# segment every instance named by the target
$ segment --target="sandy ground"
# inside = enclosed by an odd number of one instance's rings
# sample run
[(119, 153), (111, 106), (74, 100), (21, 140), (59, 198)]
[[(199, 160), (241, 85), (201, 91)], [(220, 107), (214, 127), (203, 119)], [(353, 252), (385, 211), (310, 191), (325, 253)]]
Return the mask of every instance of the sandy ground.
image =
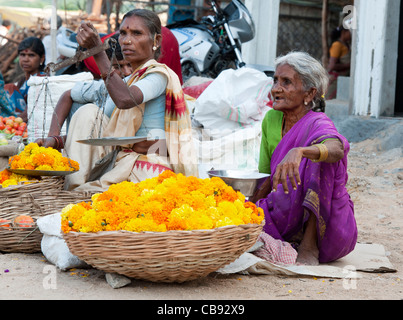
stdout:
[(259, 300), (263, 299), (278, 300), (296, 300), (373, 299), (380, 300), (387, 299), (398, 300), (403, 299), (403, 150), (403, 120), (395, 119), (385, 119), (381, 120), (349, 118), (335, 123), (340, 130), (351, 142), (352, 147), (349, 159), (349, 189), (355, 204), (355, 209), (359, 232), (359, 242), (370, 243), (378, 243), (384, 245), (389, 259), (396, 269), (397, 273), (362, 273), (362, 278), (353, 283), (349, 283), (341, 279), (325, 279), (310, 277), (303, 277), (232, 275), (219, 275), (214, 273), (205, 278), (181, 284), (162, 284), (133, 280), (131, 284), (119, 289), (113, 289), (105, 280), (104, 272), (93, 269), (86, 269), (63, 271), (57, 270), (40, 254), (0, 254), (0, 299), (71, 299), (75, 300), (92, 299), (119, 299), (152, 300), (168, 299), (181, 300), (187, 299), (194, 300)]

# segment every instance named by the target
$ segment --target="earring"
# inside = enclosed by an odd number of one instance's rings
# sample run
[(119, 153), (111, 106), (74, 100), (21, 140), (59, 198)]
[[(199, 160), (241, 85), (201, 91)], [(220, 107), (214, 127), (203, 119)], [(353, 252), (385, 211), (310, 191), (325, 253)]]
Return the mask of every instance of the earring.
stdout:
[(305, 101), (304, 103), (306, 107), (308, 104), (309, 103)]
[(152, 50), (153, 48), (153, 51), (156, 51), (158, 48), (155, 46), (153, 46)]

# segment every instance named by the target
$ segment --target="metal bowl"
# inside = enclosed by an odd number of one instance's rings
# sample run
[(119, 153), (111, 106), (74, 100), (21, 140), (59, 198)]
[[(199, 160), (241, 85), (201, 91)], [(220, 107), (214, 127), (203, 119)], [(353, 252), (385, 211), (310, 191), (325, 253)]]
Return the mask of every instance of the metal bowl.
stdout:
[(211, 170), (207, 172), (210, 177), (218, 177), (222, 179), (226, 183), (234, 189), (240, 191), (245, 197), (249, 197), (253, 195), (255, 191), (261, 184), (264, 180), (271, 175), (260, 173), (256, 171), (250, 170)]

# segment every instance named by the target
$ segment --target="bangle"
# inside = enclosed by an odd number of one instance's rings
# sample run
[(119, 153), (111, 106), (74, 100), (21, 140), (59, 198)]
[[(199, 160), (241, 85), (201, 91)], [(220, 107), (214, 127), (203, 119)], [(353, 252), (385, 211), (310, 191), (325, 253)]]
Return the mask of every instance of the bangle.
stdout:
[(112, 76), (116, 71), (116, 69), (112, 67), (112, 69), (109, 73), (109, 71), (105, 73), (103, 73), (100, 75), (103, 81), (107, 81), (106, 80), (108, 77), (108, 75), (110, 79)]
[(55, 149), (59, 150), (59, 151), (64, 148), (64, 142), (62, 137), (60, 136), (50, 136), (51, 138), (55, 139), (57, 145), (56, 145)]
[(311, 161), (315, 163), (322, 162), (323, 162), (327, 160), (328, 158), (328, 148), (323, 144), (316, 144), (312, 146), (314, 146), (318, 148), (320, 152), (320, 154), (319, 159), (315, 160), (313, 160)]

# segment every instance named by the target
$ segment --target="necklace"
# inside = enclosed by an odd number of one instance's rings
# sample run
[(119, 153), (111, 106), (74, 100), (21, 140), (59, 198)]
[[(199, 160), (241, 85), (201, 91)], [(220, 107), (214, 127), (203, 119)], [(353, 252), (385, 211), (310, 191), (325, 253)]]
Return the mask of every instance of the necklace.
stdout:
[(282, 124), (282, 137), (284, 137), (286, 133), (285, 126), (285, 119), (283, 115)]

